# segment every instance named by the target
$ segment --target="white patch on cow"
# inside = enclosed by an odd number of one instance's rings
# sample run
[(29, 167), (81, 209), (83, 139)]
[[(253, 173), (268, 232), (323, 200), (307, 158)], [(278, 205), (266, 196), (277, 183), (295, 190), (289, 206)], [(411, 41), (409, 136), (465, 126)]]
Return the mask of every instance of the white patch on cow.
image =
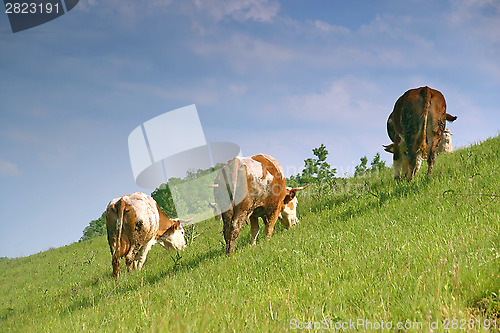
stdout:
[(266, 176), (263, 180), (264, 182), (271, 183), (274, 178), (274, 177), (268, 170), (266, 173)]
[(125, 199), (129, 204), (133, 205), (136, 217), (136, 221), (141, 221), (145, 232), (149, 234), (150, 233), (154, 233), (150, 236), (153, 237), (159, 227), (159, 215), (156, 203), (153, 198), (143, 193), (138, 192), (124, 197), (124, 201)]
[(143, 265), (144, 265), (147, 255), (151, 248), (156, 242), (155, 238), (153, 237), (150, 241), (145, 244), (137, 254), (135, 259), (133, 263), (133, 268), (136, 269), (141, 270)]
[(236, 157), (240, 160), (241, 164), (246, 166), (247, 174), (251, 175), (256, 179), (260, 180), (263, 178), (262, 165), (261, 163), (250, 158), (246, 157)]
[(267, 196), (271, 195), (271, 187), (268, 185), (273, 181), (274, 177), (270, 172), (266, 170), (264, 176), (263, 169), (263, 164), (249, 157), (238, 157), (240, 161), (246, 168), (246, 173), (253, 178), (255, 186), (248, 190), (255, 197), (263, 198)]
[(158, 243), (168, 250), (181, 250), (185, 248), (186, 246), (185, 238), (184, 236), (185, 232), (181, 224), (178, 229), (173, 232), (168, 232), (166, 233), (157, 240)]
[(440, 140), (437, 151), (439, 153), (445, 152), (444, 153), (452, 152), (452, 135), (453, 135), (449, 129), (445, 129)]
[[(289, 203), (285, 205), (278, 218), (280, 220), (281, 224), (287, 228), (291, 228), (295, 226), (299, 221), (297, 217), (296, 209), (298, 202), (298, 201), (297, 197), (294, 197)], [(292, 205), (293, 209), (290, 208), (290, 205)]]

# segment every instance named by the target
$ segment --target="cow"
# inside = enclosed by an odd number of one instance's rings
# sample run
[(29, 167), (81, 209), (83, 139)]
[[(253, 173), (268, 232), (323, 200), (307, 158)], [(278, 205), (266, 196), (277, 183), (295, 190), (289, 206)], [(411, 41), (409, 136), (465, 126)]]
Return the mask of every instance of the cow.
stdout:
[(443, 131), (443, 134), (440, 141), (437, 149), (437, 153), (447, 153), (452, 152), (452, 137), (453, 133), (447, 128)]
[[(296, 210), (298, 202), (297, 196), (296, 195), (293, 199), (283, 206), (283, 208), (278, 217), (278, 219), (283, 226), (287, 228), (291, 228), (295, 226), (299, 221), (297, 217), (297, 213)], [(302, 188), (298, 188), (298, 189), (302, 189), (307, 187), (309, 185), (306, 185), (306, 186)], [(287, 190), (291, 190), (293, 188), (287, 187)]]
[(108, 241), (112, 256), (113, 275), (118, 280), (120, 267), (120, 259), (125, 256), (127, 268), (129, 272), (135, 269), (141, 270), (146, 258), (147, 254), (153, 245), (158, 243), (168, 250), (181, 250), (185, 248), (186, 244), (184, 236), (184, 230), (181, 223), (187, 222), (191, 220), (169, 219), (159, 207), (154, 199), (148, 195), (140, 192), (137, 192), (132, 194), (119, 197), (111, 200), (106, 209), (106, 222)]
[(394, 153), (393, 157), (396, 180), (400, 179), (401, 169), (403, 170), (403, 176), (406, 176), (407, 180), (411, 181), (420, 167), (422, 159), (427, 158), (428, 168), (428, 174), (431, 174), (434, 164), (440, 141), (447, 140), (443, 138), (447, 120), (451, 122), (458, 118), (446, 113), (446, 104), (443, 94), (437, 90), (426, 86), (406, 91), (396, 102), (393, 111), (389, 117), (387, 124), (387, 130), (393, 144), (385, 146), (385, 150)]
[[(447, 127), (443, 132), (442, 136), (439, 143), (437, 150), (437, 154), (443, 153), (447, 153), (452, 152), (453, 148), (452, 147), (452, 136), (453, 134)], [(394, 153), (394, 143), (389, 144), (391, 145), (382, 145), (384, 148), (384, 150), (390, 153)], [(406, 152), (403, 152), (404, 156), (408, 157), (407, 156)]]
[[(283, 206), (283, 208), (278, 217), (278, 221), (286, 228), (291, 228), (295, 226), (299, 222), (300, 222), (298, 218), (296, 209), (298, 204), (298, 199), (296, 195), (290, 202)], [(213, 209), (213, 213), (216, 220), (221, 220), (221, 215), (220, 211), (215, 203), (208, 203), (209, 207)], [(309, 184), (303, 187), (297, 188), (301, 190), (309, 186)], [(291, 187), (287, 187), (287, 190), (291, 190)]]
[[(263, 153), (249, 157), (236, 157), (225, 164), (219, 171), (212, 186), (214, 191), (214, 197), (223, 221), (223, 232), (226, 245), (226, 255), (234, 253), (236, 240), (244, 224), (250, 219), (251, 233), (251, 244), (255, 246), (259, 228), (258, 218), (261, 217), (265, 225), (265, 233), (268, 240), (274, 231), (274, 226), (285, 205), (292, 201), (296, 196), (297, 191), (302, 190), (308, 186), (292, 188), (286, 186), (285, 178), (281, 165), (272, 157)], [(287, 227), (292, 227), (294, 223), (289, 223)]]

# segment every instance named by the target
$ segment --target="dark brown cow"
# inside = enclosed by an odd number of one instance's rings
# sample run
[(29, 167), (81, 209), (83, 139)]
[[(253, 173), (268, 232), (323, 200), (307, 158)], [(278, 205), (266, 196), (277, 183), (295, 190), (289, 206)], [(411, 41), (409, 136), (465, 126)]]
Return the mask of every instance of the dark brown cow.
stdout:
[(394, 153), (395, 180), (400, 178), (401, 169), (403, 169), (403, 175), (407, 177), (408, 181), (412, 181), (420, 166), (422, 159), (427, 158), (428, 168), (428, 175), (432, 172), (435, 161), (438, 146), (446, 126), (446, 120), (453, 121), (457, 118), (446, 113), (446, 103), (442, 93), (427, 86), (409, 90), (402, 95), (396, 102), (393, 111), (389, 117), (387, 125), (387, 130), (393, 144), (387, 147), (386, 150)]
[(258, 217), (262, 218), (265, 225), (265, 231), (267, 238), (271, 237), (276, 221), (286, 205), (296, 196), (296, 192), (307, 187), (287, 188), (284, 175), (280, 165), (272, 156), (260, 154), (250, 157), (237, 157), (226, 163), (224, 167), (220, 169), (214, 183), (214, 195), (218, 209), (220, 210), (223, 222), (223, 231), (226, 244), (226, 254), (234, 253), (236, 240), (244, 224), (250, 219), (252, 244), (255, 244), (259, 229)]

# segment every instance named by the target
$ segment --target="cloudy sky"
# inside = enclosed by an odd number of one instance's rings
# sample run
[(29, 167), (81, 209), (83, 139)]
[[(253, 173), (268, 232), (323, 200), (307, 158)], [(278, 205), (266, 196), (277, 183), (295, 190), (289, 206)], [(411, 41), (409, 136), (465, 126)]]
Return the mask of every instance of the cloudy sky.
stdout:
[(312, 149), (324, 143), (330, 153), (328, 161), (343, 175), (351, 173), (364, 154), (371, 158), (379, 151), (387, 162), (391, 158), (380, 146), (389, 142), (384, 125), (397, 98), (408, 89), (426, 85), (442, 91), (446, 99), (449, 113), (458, 116), (458, 120), (448, 126), (454, 134), (454, 146), (462, 146), (498, 135), (500, 126), (500, 0), (413, 1), (207, 0), (138, 1), (134, 0), (82, 0), (75, 8), (60, 18), (26, 31), (12, 33), (7, 16), (0, 12), (0, 168), (1, 208), (0, 256), (24, 256), (77, 241), (90, 221), (99, 217), (111, 198), (136, 191), (152, 192), (136, 185), (132, 174), (127, 143), (129, 133), (145, 121), (171, 110), (195, 103), (208, 142), (227, 141), (239, 144), (244, 155), (266, 153), (275, 156), (289, 175), (300, 171), (304, 159), (312, 156)]

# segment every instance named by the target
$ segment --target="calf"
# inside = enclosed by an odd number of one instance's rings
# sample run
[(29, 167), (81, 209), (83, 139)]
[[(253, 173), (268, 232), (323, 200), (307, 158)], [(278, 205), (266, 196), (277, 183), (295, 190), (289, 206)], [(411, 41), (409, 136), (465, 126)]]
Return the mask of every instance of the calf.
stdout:
[(226, 254), (234, 253), (236, 240), (246, 221), (250, 218), (251, 232), (251, 243), (255, 244), (259, 229), (258, 217), (262, 218), (265, 225), (265, 233), (268, 238), (272, 235), (276, 221), (286, 205), (295, 198), (296, 192), (306, 187), (287, 188), (284, 175), (280, 165), (272, 156), (260, 154), (250, 157), (237, 157), (227, 162), (217, 175), (214, 184), (214, 196), (223, 221), (223, 231), (226, 244)]
[(112, 256), (113, 275), (117, 279), (119, 275), (120, 263), (120, 258), (125, 257), (127, 267), (129, 271), (136, 269), (141, 270), (146, 258), (148, 252), (155, 243), (160, 243), (166, 250), (180, 250), (186, 248), (186, 243), (184, 237), (184, 230), (181, 224), (190, 220), (169, 219), (158, 206), (152, 197), (143, 193), (137, 192), (132, 194), (113, 199), (108, 205), (106, 212), (106, 222), (108, 241)]

